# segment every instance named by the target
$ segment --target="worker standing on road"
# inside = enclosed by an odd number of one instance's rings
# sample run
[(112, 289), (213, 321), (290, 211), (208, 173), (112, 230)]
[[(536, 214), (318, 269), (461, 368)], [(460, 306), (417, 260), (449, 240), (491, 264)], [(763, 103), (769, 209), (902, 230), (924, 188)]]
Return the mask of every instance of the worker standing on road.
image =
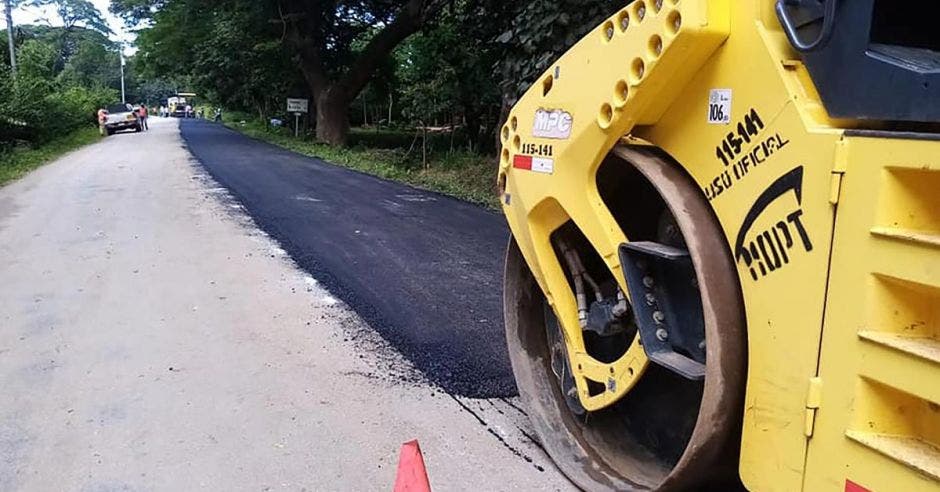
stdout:
[(148, 110), (145, 104), (141, 103), (139, 111), (139, 117), (141, 121), (141, 126), (143, 130), (149, 130), (148, 123)]
[(107, 117), (107, 111), (103, 108), (99, 108), (97, 115), (99, 127), (99, 132), (101, 135), (105, 135), (105, 125)]

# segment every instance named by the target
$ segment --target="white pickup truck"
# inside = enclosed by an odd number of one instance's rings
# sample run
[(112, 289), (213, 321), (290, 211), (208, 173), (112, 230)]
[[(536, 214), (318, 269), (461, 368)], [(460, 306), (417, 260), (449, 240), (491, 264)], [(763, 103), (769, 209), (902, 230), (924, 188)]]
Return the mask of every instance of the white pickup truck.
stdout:
[(107, 135), (111, 135), (120, 130), (132, 129), (136, 132), (140, 132), (142, 128), (139, 116), (131, 104), (114, 104), (107, 107), (107, 113), (104, 125)]

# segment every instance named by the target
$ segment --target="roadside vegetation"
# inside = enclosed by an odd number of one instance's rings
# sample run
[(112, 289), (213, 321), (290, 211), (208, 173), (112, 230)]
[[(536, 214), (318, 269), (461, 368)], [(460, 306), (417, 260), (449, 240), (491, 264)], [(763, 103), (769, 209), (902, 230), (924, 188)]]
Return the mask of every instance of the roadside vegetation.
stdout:
[(34, 147), (26, 146), (21, 146), (0, 154), (0, 186), (19, 178), (40, 166), (52, 161), (66, 153), (88, 144), (95, 142), (101, 138), (96, 127), (86, 126)]
[[(182, 89), (197, 93), (198, 104), (208, 104), (204, 114), (210, 119), (215, 106), (226, 108), (224, 120), (246, 134), (362, 171), (432, 189), (494, 207), (498, 131), (515, 99), (562, 53), (602, 19), (622, 6), (622, 2), (607, 0), (395, 0), (112, 0), (112, 10), (139, 29), (135, 70), (143, 79), (166, 78)], [(299, 120), (299, 138), (293, 137), (295, 117), (287, 111), (286, 98), (309, 99), (309, 111)]]
[[(95, 140), (97, 129), (97, 110), (121, 101), (121, 62), (120, 45), (112, 39), (113, 34), (99, 11), (90, 0), (1, 0), (0, 4), (10, 4), (11, 12), (18, 7), (41, 8), (50, 16), (40, 25), (15, 25), (9, 30), (10, 19), (0, 25), (0, 86), (0, 183), (5, 183), (66, 151)], [(154, 76), (139, 77), (135, 57), (126, 58), (124, 77), (127, 101), (133, 103), (146, 102), (153, 105), (175, 93), (177, 82)]]
[[(137, 33), (137, 53), (127, 59), (127, 100), (157, 106), (177, 92), (196, 92), (196, 102), (210, 119), (216, 106), (226, 108), (225, 121), (245, 121), (237, 129), (258, 138), (359, 170), (494, 206), (495, 157), (499, 150), (498, 132), (515, 100), (574, 42), (623, 3), (612, 0), (395, 0), (112, 0), (110, 8)], [(101, 16), (89, 0), (10, 0), (15, 4), (46, 5), (59, 14), (56, 26), (16, 26), (13, 40), (22, 65), (14, 84), (7, 55), (0, 62), (0, 153), (11, 153), (13, 148), (39, 146), (84, 125), (93, 125), (96, 107), (119, 100), (119, 50)], [(309, 99), (309, 111), (299, 119), (298, 138), (293, 138), (295, 119), (287, 110), (286, 98)]]
[(226, 125), (251, 137), (271, 143), (305, 155), (316, 157), (332, 163), (384, 178), (404, 182), (414, 186), (450, 195), (494, 209), (498, 207), (494, 177), (497, 164), (495, 158), (465, 149), (453, 148), (452, 133), (438, 133), (428, 136), (426, 142), (420, 134), (412, 134), (404, 131), (375, 128), (353, 128), (350, 133), (348, 146), (339, 147), (319, 142), (310, 135), (296, 139), (291, 128), (273, 127), (248, 114), (235, 112), (226, 117)]
[[(96, 139), (96, 109), (119, 100), (120, 69), (117, 45), (108, 39), (109, 31), (100, 14), (89, 2), (47, 2), (41, 0), (30, 4), (57, 4), (57, 27), (28, 25), (16, 26), (13, 31), (13, 44), (17, 70), (12, 69), (9, 46), (5, 41), (0, 49), (0, 158), (0, 184), (5, 183), (67, 151)], [(0, 36), (4, 41), (8, 40), (8, 30), (2, 30)]]

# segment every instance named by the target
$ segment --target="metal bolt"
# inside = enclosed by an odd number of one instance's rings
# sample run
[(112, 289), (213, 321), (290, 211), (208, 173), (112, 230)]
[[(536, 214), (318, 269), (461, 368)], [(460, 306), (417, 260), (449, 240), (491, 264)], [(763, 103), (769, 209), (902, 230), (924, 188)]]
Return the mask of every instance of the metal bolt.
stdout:
[(698, 347), (701, 350), (705, 350), (706, 346), (706, 344), (705, 340), (703, 340), (699, 342)]
[(621, 299), (617, 304), (613, 307), (612, 312), (615, 317), (621, 317), (627, 313), (630, 309), (630, 307), (626, 300)]
[(641, 20), (643, 20), (645, 16), (646, 10), (645, 6), (640, 6), (637, 10), (637, 17)]
[(643, 279), (643, 283), (646, 288), (652, 288), (654, 284), (654, 279), (650, 276), (644, 276)]
[(665, 318), (664, 314), (660, 311), (654, 311), (652, 315), (653, 320), (658, 324), (662, 324)]
[(661, 0), (655, 0), (654, 3), (656, 12), (662, 9), (663, 1)]
[(652, 306), (656, 303), (656, 299), (654, 295), (652, 293), (648, 293), (645, 295), (645, 299), (648, 305)]
[(608, 27), (606, 30), (606, 37), (608, 40), (612, 39), (614, 32), (614, 31), (613, 27)]
[(628, 30), (627, 29), (629, 25), (629, 15), (625, 15), (621, 18), (620, 22), (620, 26), (622, 31)]
[(668, 339), (668, 333), (665, 329), (661, 328), (656, 330), (656, 336), (659, 341), (664, 342)]

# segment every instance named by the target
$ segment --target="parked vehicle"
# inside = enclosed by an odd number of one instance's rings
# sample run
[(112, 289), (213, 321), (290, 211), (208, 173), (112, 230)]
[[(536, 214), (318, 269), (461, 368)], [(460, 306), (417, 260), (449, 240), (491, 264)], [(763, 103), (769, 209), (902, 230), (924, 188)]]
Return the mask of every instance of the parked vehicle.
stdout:
[(111, 135), (116, 132), (122, 130), (132, 129), (136, 132), (140, 132), (142, 129), (139, 117), (132, 105), (125, 103), (111, 104), (106, 108), (107, 113), (104, 124), (107, 135)]
[(169, 116), (181, 118), (191, 118), (195, 116), (195, 114), (192, 109), (195, 102), (196, 93), (189, 93), (181, 92), (176, 95), (167, 99), (167, 103), (169, 108)]

